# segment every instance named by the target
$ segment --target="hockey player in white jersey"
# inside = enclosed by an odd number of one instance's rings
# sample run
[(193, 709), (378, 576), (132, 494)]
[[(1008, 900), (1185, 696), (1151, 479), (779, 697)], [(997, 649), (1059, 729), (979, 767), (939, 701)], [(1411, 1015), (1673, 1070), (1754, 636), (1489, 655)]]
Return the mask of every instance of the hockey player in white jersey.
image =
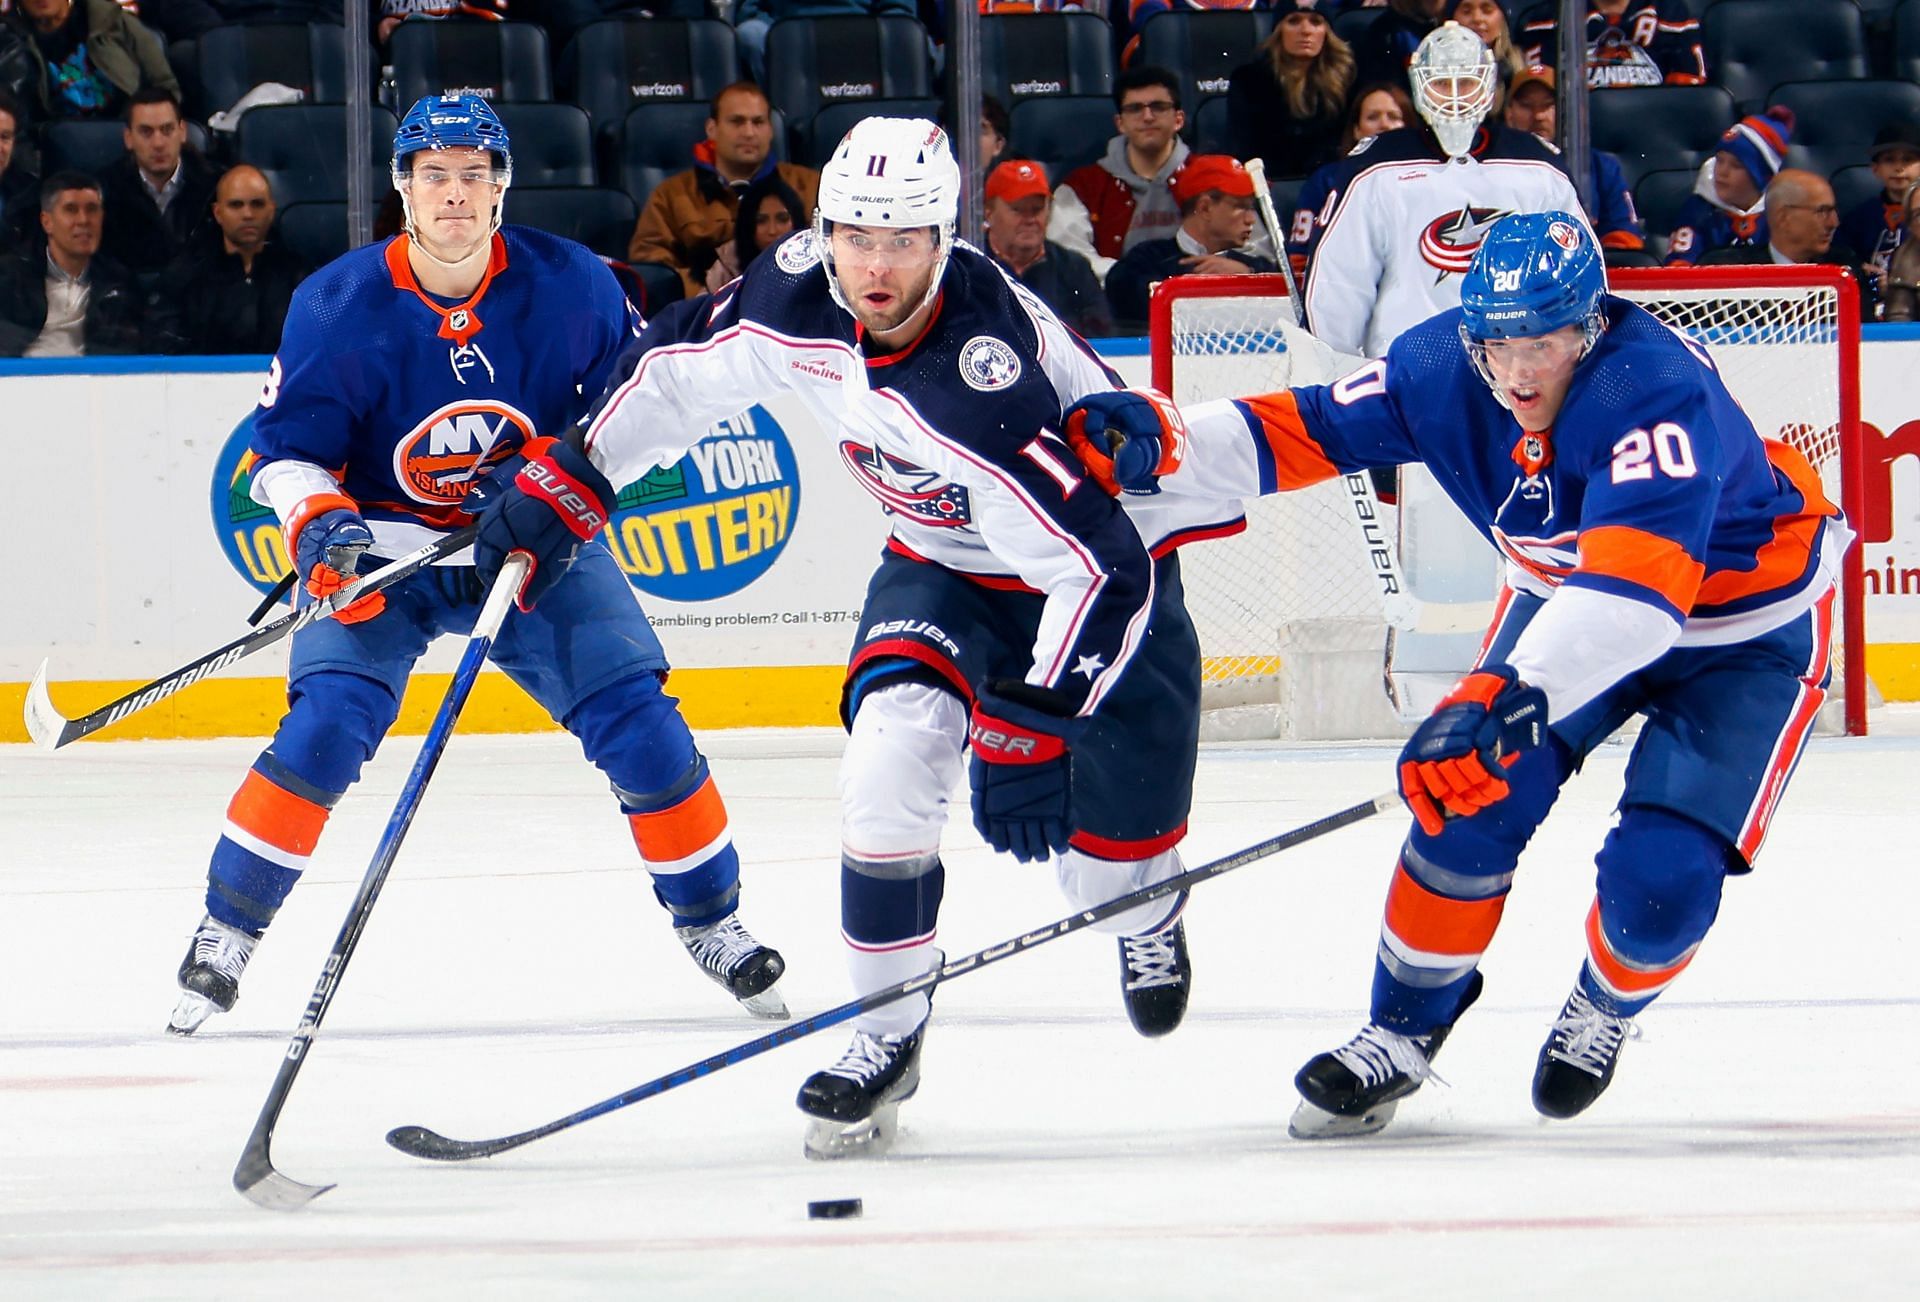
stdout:
[[(667, 308), (628, 352), (594, 413), (521, 474), (481, 521), (475, 564), (488, 575), (515, 549), (538, 558), (526, 599), (564, 568), (570, 548), (602, 527), (616, 488), (675, 461), (712, 421), (779, 393), (802, 400), (838, 438), (844, 465), (892, 518), (891, 537), (868, 588), (841, 699), (850, 737), (842, 765), (841, 926), (855, 991), (872, 992), (938, 967), (935, 926), (945, 880), (940, 837), (969, 743), (973, 822), (989, 844), (1026, 862), (1050, 863), (1074, 907), (1087, 907), (1179, 873), (1198, 732), (1199, 650), (1182, 598), (1175, 546), (1242, 527), (1238, 505), (1109, 496), (1075, 457), (1061, 413), (1082, 395), (1118, 389), (1118, 379), (1037, 299), (952, 235), (961, 180), (943, 131), (926, 120), (869, 118), (848, 132), (823, 170), (816, 218), (717, 293)], [(916, 1091), (930, 999), (919, 993), (858, 1017), (848, 1052), (801, 1088), (811, 1157), (880, 1152), (892, 1141), (898, 1103)], [(1119, 935), (1123, 1001), (1138, 1032), (1162, 1036), (1182, 1020), (1190, 978), (1178, 896), (1139, 906), (1101, 925)]]

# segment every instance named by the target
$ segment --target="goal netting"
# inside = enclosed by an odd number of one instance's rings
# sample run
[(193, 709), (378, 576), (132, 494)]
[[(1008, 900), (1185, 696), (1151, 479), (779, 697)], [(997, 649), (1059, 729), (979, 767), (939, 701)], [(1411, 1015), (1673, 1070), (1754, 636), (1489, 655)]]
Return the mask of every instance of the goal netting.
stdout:
[[(1201, 639), (1209, 736), (1270, 736), (1313, 739), (1393, 736), (1405, 730), (1386, 700), (1383, 672), (1389, 624), (1372, 547), (1396, 545), (1392, 509), (1364, 524), (1363, 486), (1339, 480), (1249, 503), (1246, 533), (1182, 550), (1186, 597)], [(1789, 442), (1806, 455), (1852, 520), (1862, 519), (1858, 381), (1858, 293), (1848, 276), (1833, 268), (1760, 266), (1695, 269), (1612, 269), (1609, 286), (1704, 346), (1761, 435)], [(1193, 277), (1165, 280), (1155, 292), (1151, 339), (1154, 384), (1181, 402), (1270, 391), (1288, 382), (1280, 321), (1291, 317), (1281, 276)], [(1858, 547), (1848, 561), (1835, 632), (1835, 675), (1825, 725), (1864, 734), (1867, 702)]]

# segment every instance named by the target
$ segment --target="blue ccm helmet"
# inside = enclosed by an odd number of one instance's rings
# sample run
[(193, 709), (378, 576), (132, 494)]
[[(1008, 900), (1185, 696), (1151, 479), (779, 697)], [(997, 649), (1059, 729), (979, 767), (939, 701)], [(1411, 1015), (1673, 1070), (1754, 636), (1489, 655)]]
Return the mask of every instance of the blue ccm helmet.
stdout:
[(411, 175), (410, 155), (424, 151), (459, 148), (485, 149), (497, 155), (496, 166), (503, 187), (511, 181), (512, 162), (509, 133), (486, 100), (477, 95), (461, 93), (423, 96), (410, 108), (396, 130), (392, 150), (393, 180), (397, 189)]
[(1586, 336), (1581, 358), (1594, 346), (1605, 326), (1601, 305), (1607, 284), (1602, 256), (1584, 222), (1568, 213), (1553, 211), (1510, 215), (1496, 222), (1475, 254), (1462, 281), (1460, 335), (1471, 360), (1498, 396), (1499, 392), (1486, 366), (1484, 343), (1489, 340), (1536, 337), (1574, 325), (1583, 326)]

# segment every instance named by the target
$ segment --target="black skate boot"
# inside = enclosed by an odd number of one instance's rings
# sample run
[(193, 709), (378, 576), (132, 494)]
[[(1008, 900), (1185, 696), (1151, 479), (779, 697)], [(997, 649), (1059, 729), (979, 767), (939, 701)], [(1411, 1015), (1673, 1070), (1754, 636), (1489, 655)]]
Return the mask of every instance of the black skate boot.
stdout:
[(1601, 1009), (1577, 983), (1557, 1018), (1541, 1050), (1533, 1082), (1533, 1103), (1542, 1116), (1557, 1119), (1572, 1118), (1587, 1109), (1609, 1086), (1625, 1039), (1638, 1038), (1640, 1028), (1630, 1019)]
[(198, 926), (176, 976), (182, 994), (169, 1020), (168, 1032), (183, 1035), (191, 1034), (215, 1013), (229, 1011), (237, 1001), (239, 981), (259, 938), (206, 916)]
[(786, 1020), (790, 1014), (780, 993), (774, 987), (785, 971), (784, 959), (778, 952), (758, 942), (738, 920), (737, 913), (705, 926), (675, 928), (676, 935), (705, 973), (732, 994), (747, 1011), (757, 1017), (773, 1020)]
[(1119, 941), (1124, 1000), (1129, 1019), (1138, 1033), (1149, 1038), (1164, 1036), (1179, 1026), (1186, 1010), (1191, 982), (1191, 970), (1183, 923), (1179, 922), (1148, 935), (1123, 937)]
[[(1406, 1036), (1371, 1023), (1343, 1047), (1314, 1057), (1296, 1074), (1295, 1083), (1302, 1099), (1289, 1123), (1289, 1134), (1298, 1139), (1346, 1137), (1377, 1132), (1389, 1122), (1397, 1109), (1397, 1100), (1413, 1093), (1432, 1072), (1430, 1063), (1448, 1037), (1454, 1021), (1421, 1036)], [(1478, 999), (1484, 983), (1476, 971), (1454, 1016), (1455, 1020)]]
[(797, 1100), (799, 1108), (812, 1118), (803, 1144), (807, 1158), (826, 1159), (884, 1154), (896, 1138), (898, 1104), (916, 1093), (920, 1072), (920, 1055), (927, 1023), (904, 1036), (878, 1036), (856, 1029), (851, 1045), (833, 1067), (813, 1074), (803, 1085)]

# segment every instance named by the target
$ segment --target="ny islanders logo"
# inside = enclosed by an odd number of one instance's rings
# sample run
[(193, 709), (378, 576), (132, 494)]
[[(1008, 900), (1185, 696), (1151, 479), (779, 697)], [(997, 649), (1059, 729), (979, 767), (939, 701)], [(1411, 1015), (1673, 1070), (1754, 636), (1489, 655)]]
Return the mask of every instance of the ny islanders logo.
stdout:
[(458, 507), (476, 478), (535, 435), (534, 422), (512, 406), (495, 400), (473, 399), (450, 403), (429, 415), (397, 442), (393, 455), (393, 479), (412, 500), (431, 507)]
[(1486, 207), (1467, 207), (1442, 214), (1427, 225), (1420, 234), (1418, 246), (1422, 258), (1437, 271), (1436, 282), (1447, 273), (1464, 274), (1492, 226), (1499, 220), (1509, 214), (1510, 210)]
[(675, 464), (652, 471), (620, 493), (604, 535), (613, 556), (634, 587), (647, 594), (682, 602), (709, 600), (739, 592), (768, 571), (790, 540), (800, 504), (800, 481), (794, 454), (785, 431), (762, 407), (756, 407), (717, 423)]
[(944, 479), (938, 474), (892, 454), (845, 439), (839, 444), (842, 460), (858, 482), (891, 513), (903, 515), (922, 525), (957, 527), (971, 524), (970, 505), (967, 490)]

